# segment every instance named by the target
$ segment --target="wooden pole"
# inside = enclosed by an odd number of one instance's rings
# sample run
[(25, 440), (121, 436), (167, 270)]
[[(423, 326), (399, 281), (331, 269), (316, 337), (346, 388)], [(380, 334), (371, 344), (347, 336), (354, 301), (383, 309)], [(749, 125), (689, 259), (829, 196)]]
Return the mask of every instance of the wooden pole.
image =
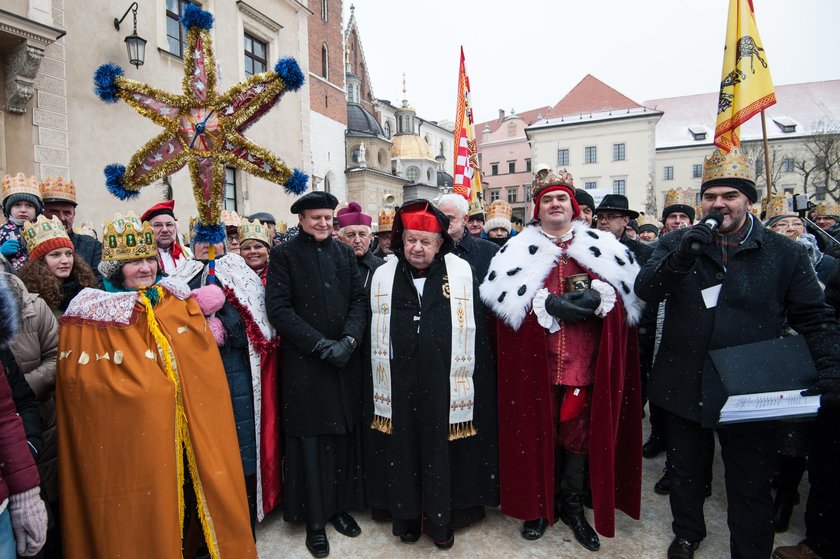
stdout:
[(769, 200), (772, 194), (771, 183), (770, 161), (769, 154), (766, 126), (765, 113), (763, 109), (761, 112), (761, 117), (763, 140), (765, 167), (767, 190), (767, 200)]

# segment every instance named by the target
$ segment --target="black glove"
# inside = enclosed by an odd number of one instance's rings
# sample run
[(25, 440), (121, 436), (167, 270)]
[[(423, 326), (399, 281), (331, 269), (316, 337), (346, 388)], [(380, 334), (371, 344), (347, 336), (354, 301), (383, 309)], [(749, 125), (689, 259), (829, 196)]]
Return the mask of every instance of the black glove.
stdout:
[(828, 406), (836, 406), (840, 405), (840, 379), (834, 378), (825, 378), (817, 380), (812, 387), (801, 392), (801, 396), (811, 396), (822, 395), (821, 404)]
[[(693, 265), (697, 258), (714, 239), (714, 231), (707, 225), (701, 223), (693, 226), (682, 236), (678, 250), (671, 254), (668, 261), (672, 268), (678, 271), (686, 271)], [(700, 250), (696, 251), (695, 243), (700, 246)]]
[(313, 347), (312, 354), (317, 353), (321, 359), (324, 359), (323, 352), (331, 345), (337, 342), (334, 340), (328, 339), (324, 337), (319, 340), (314, 348)]
[(578, 304), (569, 297), (573, 294), (568, 293), (563, 295), (550, 295), (546, 298), (545, 305), (547, 312), (559, 320), (569, 324), (573, 324), (594, 316), (594, 307), (592, 308)]
[(597, 309), (601, 302), (601, 298), (599, 293), (596, 289), (588, 288), (586, 289), (567, 293), (568, 299), (575, 304), (582, 307), (589, 308), (593, 310)]
[(340, 340), (335, 342), (326, 348), (320, 355), (321, 359), (333, 366), (339, 368), (343, 368), (350, 359), (357, 345), (356, 341), (351, 336), (345, 336)]

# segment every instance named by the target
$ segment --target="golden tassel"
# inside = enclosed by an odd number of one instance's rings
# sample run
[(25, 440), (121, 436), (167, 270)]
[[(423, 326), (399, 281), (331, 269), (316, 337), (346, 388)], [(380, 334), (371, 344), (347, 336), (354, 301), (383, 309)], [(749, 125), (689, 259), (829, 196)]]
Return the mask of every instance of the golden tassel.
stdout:
[(376, 415), (372, 421), (371, 428), (379, 431), (386, 434), (392, 434), (392, 421), (390, 418), (386, 418)]
[(451, 424), (449, 430), (449, 441), (471, 437), (477, 434), (472, 421), (463, 422), (455, 424)]

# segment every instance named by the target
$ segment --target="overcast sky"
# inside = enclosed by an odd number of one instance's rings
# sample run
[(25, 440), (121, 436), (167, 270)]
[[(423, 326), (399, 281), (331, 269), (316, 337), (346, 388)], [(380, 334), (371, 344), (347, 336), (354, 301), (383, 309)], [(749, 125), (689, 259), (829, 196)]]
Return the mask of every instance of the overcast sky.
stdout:
[[(431, 120), (454, 119), (460, 44), (464, 46), (477, 123), (497, 117), (498, 109), (522, 111), (556, 103), (588, 73), (640, 103), (652, 99), (716, 91), (719, 87), (729, 0), (482, 0), (344, 0), (345, 24), (349, 18), (349, 6), (353, 3), (375, 96), (397, 103), (402, 97), (402, 73), (406, 74), (409, 98), (421, 117)], [(759, 29), (775, 85), (840, 79), (840, 0), (753, 0)]]

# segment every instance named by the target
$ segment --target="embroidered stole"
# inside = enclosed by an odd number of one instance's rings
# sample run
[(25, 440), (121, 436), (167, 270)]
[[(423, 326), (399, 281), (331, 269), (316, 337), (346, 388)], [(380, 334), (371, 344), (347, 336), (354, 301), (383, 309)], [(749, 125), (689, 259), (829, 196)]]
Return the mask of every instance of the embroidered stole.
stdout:
[[(474, 311), (472, 270), (467, 262), (452, 254), (445, 254), (446, 277), (443, 286), (443, 295), (449, 300), (451, 317), (451, 351), (449, 377), (449, 441), (476, 435), (473, 419), (475, 396), (473, 377), (475, 365), (475, 345), (476, 325)], [(371, 358), (373, 382), (374, 418), (371, 427), (387, 434), (392, 434), (391, 351), (391, 319), (393, 286), (398, 264), (398, 259), (391, 259), (377, 269), (372, 280), (371, 293)]]

